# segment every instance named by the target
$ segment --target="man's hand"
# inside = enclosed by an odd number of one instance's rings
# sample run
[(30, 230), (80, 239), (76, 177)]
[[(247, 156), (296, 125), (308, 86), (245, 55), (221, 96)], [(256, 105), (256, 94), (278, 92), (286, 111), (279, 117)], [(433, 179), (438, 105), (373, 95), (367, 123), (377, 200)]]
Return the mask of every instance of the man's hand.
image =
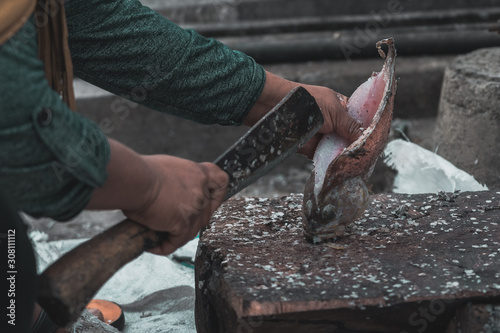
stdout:
[(311, 159), (313, 158), (315, 150), (322, 136), (331, 132), (335, 132), (345, 138), (351, 143), (355, 141), (362, 133), (361, 126), (358, 122), (348, 115), (346, 108), (348, 98), (345, 96), (338, 93), (331, 89), (325, 87), (308, 85), (303, 85), (315, 99), (322, 112), (324, 119), (324, 123), (316, 135), (312, 139), (299, 149), (299, 153), (304, 155)]
[(260, 97), (245, 119), (243, 123), (250, 126), (255, 123), (274, 107), (289, 91), (298, 86), (303, 86), (316, 100), (322, 112), (324, 119), (324, 124), (315, 136), (298, 151), (312, 159), (317, 145), (323, 134), (326, 134), (334, 131), (346, 138), (350, 142), (355, 141), (362, 133), (360, 124), (350, 117), (346, 111), (347, 97), (325, 87), (302, 84), (286, 80), (269, 72), (266, 72), (266, 82)]
[(175, 157), (164, 155), (142, 156), (110, 138), (111, 158), (107, 166), (108, 178), (104, 185), (94, 191), (87, 209), (121, 209), (129, 218), (154, 230), (169, 232), (169, 238), (162, 244), (150, 251), (156, 254), (167, 255), (194, 238), (201, 228), (208, 224), (211, 216), (223, 201), (228, 183), (228, 175), (213, 163), (198, 163)]
[(228, 182), (228, 175), (213, 163), (197, 163), (176, 157), (164, 155), (155, 155), (153, 156), (144, 156), (144, 159), (154, 172), (156, 181), (153, 194), (144, 208), (137, 211), (123, 211), (127, 216), (133, 220), (143, 224), (154, 230), (165, 231), (169, 233), (168, 239), (163, 242), (160, 246), (150, 251), (156, 254), (169, 254), (195, 237), (202, 227), (208, 225), (212, 214), (222, 203), (225, 195)]

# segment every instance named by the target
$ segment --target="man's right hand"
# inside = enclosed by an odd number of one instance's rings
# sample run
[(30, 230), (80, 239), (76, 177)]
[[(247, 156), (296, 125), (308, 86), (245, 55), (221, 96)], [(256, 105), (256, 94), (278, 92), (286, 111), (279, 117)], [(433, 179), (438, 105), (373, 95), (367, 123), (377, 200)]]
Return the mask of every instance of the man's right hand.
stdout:
[(169, 237), (162, 244), (150, 251), (156, 254), (167, 255), (194, 238), (201, 228), (208, 224), (211, 216), (223, 201), (228, 183), (228, 175), (213, 163), (198, 163), (176, 157), (165, 155), (142, 156), (110, 138), (111, 158), (107, 166), (108, 178), (104, 186), (95, 190), (87, 209), (121, 209), (129, 218), (154, 230), (169, 232)]
[(169, 233), (169, 237), (161, 245), (149, 252), (165, 255), (171, 253), (195, 237), (200, 230), (208, 224), (213, 213), (223, 202), (228, 182), (228, 175), (213, 163), (196, 163), (188, 160), (166, 155), (156, 155), (152, 156), (144, 156), (144, 159), (153, 170), (156, 175), (155, 189), (151, 198), (144, 208), (138, 211), (123, 211), (127, 216), (133, 220), (143, 224), (154, 230), (165, 231)]

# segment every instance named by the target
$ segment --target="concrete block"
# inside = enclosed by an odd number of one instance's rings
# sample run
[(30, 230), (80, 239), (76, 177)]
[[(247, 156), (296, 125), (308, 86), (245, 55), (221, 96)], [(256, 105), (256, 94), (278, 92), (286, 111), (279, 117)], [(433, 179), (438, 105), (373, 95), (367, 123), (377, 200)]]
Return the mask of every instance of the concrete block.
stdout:
[(470, 173), (479, 181), (492, 188), (500, 188), (500, 173), (499, 169), (500, 159), (500, 48), (488, 48), (475, 51), (456, 58), (446, 70), (442, 90), (435, 139), (438, 146), (438, 153), (460, 168)]

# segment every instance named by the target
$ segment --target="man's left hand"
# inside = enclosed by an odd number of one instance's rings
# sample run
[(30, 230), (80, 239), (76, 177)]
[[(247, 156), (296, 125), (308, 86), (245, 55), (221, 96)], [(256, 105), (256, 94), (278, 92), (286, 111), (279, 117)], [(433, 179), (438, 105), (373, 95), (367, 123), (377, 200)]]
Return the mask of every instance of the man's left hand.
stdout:
[(348, 114), (346, 108), (348, 97), (338, 93), (331, 89), (325, 87), (308, 85), (303, 85), (315, 99), (322, 112), (324, 119), (323, 125), (315, 136), (297, 151), (311, 159), (312, 159), (317, 146), (323, 135), (328, 133), (335, 132), (347, 139), (349, 143), (353, 142), (362, 134), (361, 125)]
[(348, 98), (326, 87), (302, 84), (284, 79), (267, 71), (266, 74), (266, 82), (263, 90), (259, 98), (245, 119), (244, 124), (251, 126), (254, 124), (266, 114), (294, 88), (298, 86), (304, 87), (315, 99), (322, 112), (324, 119), (324, 124), (316, 135), (308, 142), (304, 146), (300, 148), (298, 152), (312, 159), (318, 143), (323, 135), (334, 131), (345, 138), (350, 142), (354, 141), (362, 134), (361, 125), (348, 115), (346, 108)]

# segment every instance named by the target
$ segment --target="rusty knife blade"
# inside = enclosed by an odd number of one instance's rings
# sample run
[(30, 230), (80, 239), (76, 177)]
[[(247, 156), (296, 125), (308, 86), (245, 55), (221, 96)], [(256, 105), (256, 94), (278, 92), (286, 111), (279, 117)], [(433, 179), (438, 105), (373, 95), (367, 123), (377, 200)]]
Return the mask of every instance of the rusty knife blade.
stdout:
[(231, 197), (273, 169), (285, 159), (297, 151), (299, 147), (306, 143), (321, 127), (324, 120), (321, 112), (315, 100), (304, 87), (297, 87), (290, 91), (284, 99), (279, 103), (265, 116), (258, 122), (243, 136), (213, 162), (230, 175), (225, 200)]

